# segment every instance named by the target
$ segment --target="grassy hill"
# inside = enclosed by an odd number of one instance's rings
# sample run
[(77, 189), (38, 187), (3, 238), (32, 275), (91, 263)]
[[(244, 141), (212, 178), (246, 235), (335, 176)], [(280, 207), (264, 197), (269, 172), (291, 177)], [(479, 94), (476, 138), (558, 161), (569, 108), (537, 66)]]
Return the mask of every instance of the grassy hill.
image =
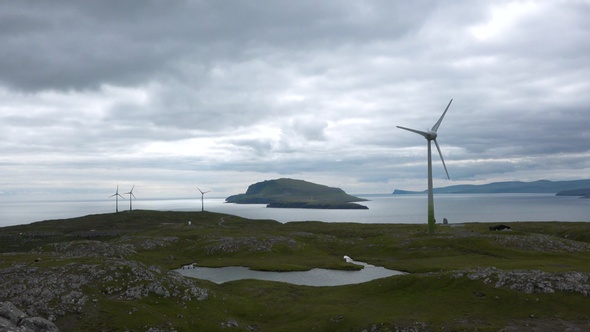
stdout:
[[(0, 228), (0, 301), (10, 301), (30, 315), (49, 317), (63, 331), (328, 331), (480, 331), (587, 330), (590, 325), (588, 306), (590, 267), (590, 222), (524, 222), (508, 223), (512, 231), (489, 231), (490, 224), (478, 223), (438, 227), (435, 234), (426, 234), (426, 225), (296, 222), (283, 224), (270, 220), (251, 220), (229, 215), (205, 212), (167, 212), (138, 210)], [(355, 285), (328, 287), (299, 286), (269, 281), (243, 280), (218, 285), (204, 280), (184, 278), (170, 270), (191, 263), (213, 267), (237, 265), (262, 270), (288, 271), (316, 268), (355, 269), (360, 267), (345, 262), (342, 255), (348, 255), (357, 260), (410, 273)]]
[(364, 199), (346, 194), (342, 189), (325, 186), (305, 181), (286, 178), (281, 179), (271, 180), (256, 183), (249, 186), (245, 194), (233, 195), (225, 199), (227, 203), (248, 204), (268, 204), (268, 207), (312, 208), (327, 209), (333, 208), (338, 209), (367, 209), (363, 206), (352, 202), (366, 201)]

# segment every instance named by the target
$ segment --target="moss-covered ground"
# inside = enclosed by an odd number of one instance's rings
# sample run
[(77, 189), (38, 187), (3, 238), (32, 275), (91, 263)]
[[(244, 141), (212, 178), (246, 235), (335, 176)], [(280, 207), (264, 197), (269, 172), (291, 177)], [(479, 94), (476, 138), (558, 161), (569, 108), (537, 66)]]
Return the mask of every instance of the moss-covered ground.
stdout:
[[(213, 267), (239, 265), (261, 270), (289, 271), (315, 268), (356, 269), (360, 267), (344, 262), (343, 256), (348, 255), (356, 260), (410, 273), (355, 285), (332, 287), (313, 287), (244, 279), (220, 285), (198, 279), (198, 286), (210, 290), (209, 299), (202, 301), (181, 302), (152, 294), (141, 299), (119, 300), (105, 295), (104, 289), (88, 287), (84, 291), (97, 301), (88, 301), (82, 313), (57, 316), (56, 324), (65, 330), (95, 331), (146, 330), (146, 326), (158, 326), (161, 330), (194, 331), (232, 330), (237, 331), (345, 331), (444, 330), (513, 331), (540, 328), (559, 330), (568, 325), (590, 328), (590, 298), (576, 292), (527, 293), (480, 280), (473, 280), (456, 272), (493, 267), (504, 270), (538, 270), (552, 273), (574, 271), (590, 274), (590, 222), (528, 222), (502, 223), (511, 226), (512, 231), (490, 231), (488, 223), (467, 223), (462, 225), (438, 226), (435, 234), (427, 234), (425, 225), (303, 222), (281, 223), (270, 220), (251, 220), (229, 215), (205, 212), (164, 212), (139, 210), (114, 214), (93, 215), (65, 220), (56, 220), (0, 228), (0, 271), (17, 263), (40, 267), (70, 264), (101, 264), (101, 258), (85, 257), (66, 258), (54, 255), (51, 244), (91, 240), (114, 244), (131, 244), (136, 248), (126, 259), (169, 270), (191, 263)], [(149, 240), (159, 240), (158, 245), (144, 245)]]

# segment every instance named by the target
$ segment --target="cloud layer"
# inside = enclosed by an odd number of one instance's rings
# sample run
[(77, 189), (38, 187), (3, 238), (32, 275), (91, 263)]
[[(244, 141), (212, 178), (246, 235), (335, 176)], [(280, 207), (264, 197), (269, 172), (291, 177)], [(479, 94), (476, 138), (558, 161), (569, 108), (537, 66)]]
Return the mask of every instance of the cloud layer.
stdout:
[(0, 4), (0, 190), (4, 195), (35, 192), (46, 195), (67, 192), (103, 196), (117, 185), (137, 185), (136, 193), (151, 197), (196, 195), (196, 186), (205, 187), (222, 196), (242, 192), (253, 182), (284, 176), (338, 186), (351, 193), (387, 193), (396, 188), (424, 189), (426, 185), (426, 140), (394, 127), (400, 125), (423, 130), (432, 127), (452, 97), (454, 101), (439, 130), (439, 140), (452, 181), (446, 180), (439, 159), (435, 159), (435, 186), (504, 180), (569, 179), (590, 178), (590, 135), (587, 127), (590, 110), (590, 1), (416, 1), (411, 3), (384, 1), (353, 2), (331, 1), (147, 1), (4, 2)]

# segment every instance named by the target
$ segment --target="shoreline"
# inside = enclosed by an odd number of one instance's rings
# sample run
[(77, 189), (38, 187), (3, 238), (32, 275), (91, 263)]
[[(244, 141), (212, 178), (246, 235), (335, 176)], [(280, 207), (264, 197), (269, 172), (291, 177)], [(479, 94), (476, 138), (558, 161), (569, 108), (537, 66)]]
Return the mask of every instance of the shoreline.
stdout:
[[(589, 221), (587, 200), (571, 196), (558, 196), (542, 194), (525, 195), (519, 194), (479, 194), (475, 195), (448, 194), (435, 196), (435, 207), (437, 220), (447, 218), (451, 224), (463, 222), (503, 222), (532, 220), (537, 221)], [(370, 196), (368, 201), (362, 203), (370, 209), (366, 210), (292, 209), (288, 208), (277, 209), (266, 208), (266, 205), (227, 204), (220, 198), (205, 199), (205, 210), (215, 212), (231, 214), (254, 219), (272, 219), (281, 222), (308, 220), (318, 220), (326, 222), (393, 223), (421, 223), (426, 221), (425, 196), (419, 195), (409, 195), (398, 197), (390, 195)], [(22, 224), (26, 224), (43, 220), (77, 217), (90, 214), (98, 214), (115, 212), (115, 201), (97, 200), (95, 201), (55, 201), (38, 203), (25, 201), (13, 202), (0, 202), (0, 227)], [(133, 202), (134, 208), (162, 211), (201, 211), (200, 199), (187, 199), (139, 200)], [(128, 202), (119, 202), (119, 210), (129, 210)]]

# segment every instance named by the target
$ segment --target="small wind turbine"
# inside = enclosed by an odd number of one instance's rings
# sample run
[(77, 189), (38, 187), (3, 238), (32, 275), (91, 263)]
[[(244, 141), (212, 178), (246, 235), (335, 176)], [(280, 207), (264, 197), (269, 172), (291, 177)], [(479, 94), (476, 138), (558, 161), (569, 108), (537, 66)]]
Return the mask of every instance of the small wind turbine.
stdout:
[(203, 191), (199, 188), (197, 186), (197, 188), (201, 194), (202, 208), (202, 213), (204, 210), (204, 194), (208, 193), (209, 192), (211, 191)]
[(116, 193), (110, 196), (109, 197), (109, 198), (114, 197), (116, 198), (116, 211), (118, 214), (118, 197), (124, 198), (123, 196), (118, 193), (118, 184), (117, 186)]
[(439, 146), (436, 140), (437, 136), (437, 131), (443, 119), (453, 100), (452, 98), (438, 121), (435, 124), (430, 131), (426, 132), (408, 128), (399, 126), (397, 126), (398, 128), (410, 131), (418, 134), (422, 136), (427, 139), (428, 153), (428, 229), (429, 233), (434, 233), (435, 223), (434, 211), (433, 192), (432, 166), (431, 153), (431, 142), (434, 141), (439, 154), (446, 173), (448, 179), (450, 179), (442, 154)]
[(133, 184), (132, 190), (131, 188), (130, 192), (124, 194), (126, 195), (129, 195), (130, 209), (128, 210), (132, 211), (132, 198), (136, 198), (133, 193), (134, 185)]

